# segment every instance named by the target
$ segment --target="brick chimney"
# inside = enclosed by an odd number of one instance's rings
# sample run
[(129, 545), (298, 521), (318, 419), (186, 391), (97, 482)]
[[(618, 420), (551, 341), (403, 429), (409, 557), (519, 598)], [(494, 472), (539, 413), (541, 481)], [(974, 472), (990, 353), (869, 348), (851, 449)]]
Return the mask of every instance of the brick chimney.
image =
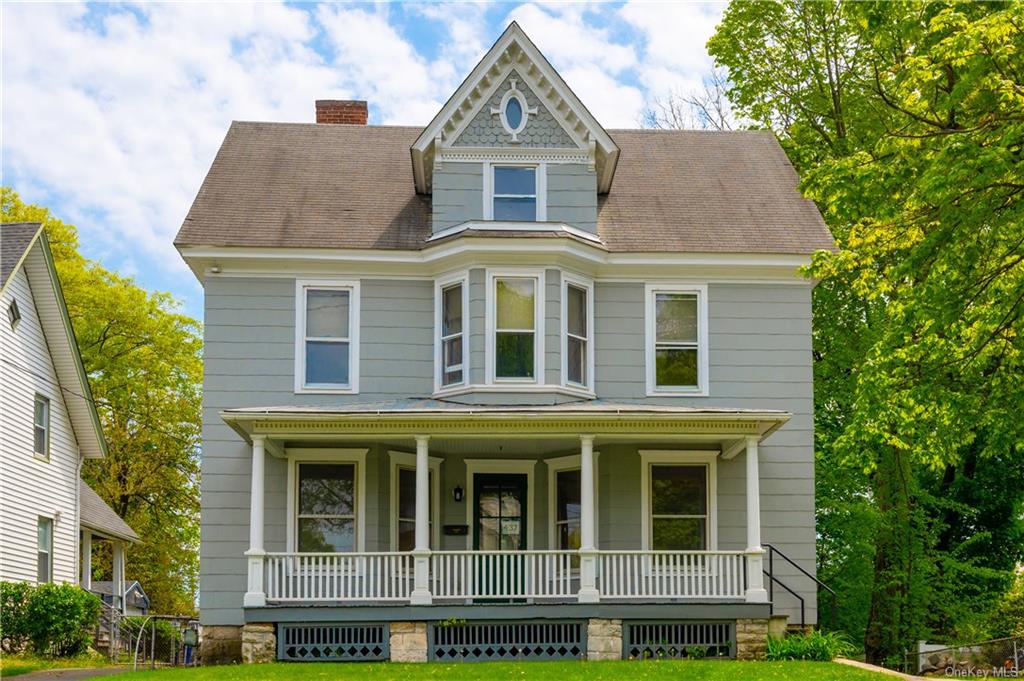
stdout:
[(343, 124), (366, 125), (368, 120), (368, 109), (366, 101), (356, 100), (316, 100), (315, 104), (316, 110), (316, 124)]

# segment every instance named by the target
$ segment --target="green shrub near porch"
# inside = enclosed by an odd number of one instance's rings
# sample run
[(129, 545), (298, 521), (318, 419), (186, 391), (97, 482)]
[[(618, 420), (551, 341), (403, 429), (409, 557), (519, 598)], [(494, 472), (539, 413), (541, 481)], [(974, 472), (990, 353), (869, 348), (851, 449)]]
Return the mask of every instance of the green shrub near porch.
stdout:
[(99, 598), (72, 584), (44, 584), (37, 586), (19, 583), (1, 582), (0, 587), (0, 605), (4, 613), (0, 621), (0, 638), (5, 653), (22, 651), (30, 643), (32, 651), (41, 656), (67, 657), (83, 654), (92, 642), (92, 633), (98, 621), (101, 607)]

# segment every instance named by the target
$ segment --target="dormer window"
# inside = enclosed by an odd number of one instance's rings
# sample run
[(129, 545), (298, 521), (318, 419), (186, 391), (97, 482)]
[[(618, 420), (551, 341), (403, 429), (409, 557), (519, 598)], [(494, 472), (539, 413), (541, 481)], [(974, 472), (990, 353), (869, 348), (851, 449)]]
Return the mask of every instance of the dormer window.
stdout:
[(493, 166), (493, 219), (497, 221), (537, 221), (537, 175), (536, 168), (532, 166), (503, 166)]

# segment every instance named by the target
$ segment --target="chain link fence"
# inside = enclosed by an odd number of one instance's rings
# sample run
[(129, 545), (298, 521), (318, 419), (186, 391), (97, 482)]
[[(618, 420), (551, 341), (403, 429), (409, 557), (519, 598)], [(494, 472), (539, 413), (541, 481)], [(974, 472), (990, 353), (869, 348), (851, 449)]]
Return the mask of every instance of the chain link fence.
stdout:
[(198, 637), (198, 620), (185, 616), (150, 615), (126, 616), (105, 604), (94, 637), (94, 648), (108, 655), (112, 661), (139, 669), (175, 666), (191, 666), (197, 663)]

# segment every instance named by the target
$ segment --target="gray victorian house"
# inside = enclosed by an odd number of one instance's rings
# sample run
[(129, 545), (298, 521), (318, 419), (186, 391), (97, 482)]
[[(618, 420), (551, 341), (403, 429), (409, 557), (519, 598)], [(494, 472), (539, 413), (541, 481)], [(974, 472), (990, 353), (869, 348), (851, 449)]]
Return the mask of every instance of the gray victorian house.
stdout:
[(596, 659), (701, 655), (755, 657), (763, 651), (770, 619), (816, 622), (811, 326), (811, 282), (798, 272), (816, 250), (834, 247), (817, 209), (797, 192), (798, 177), (770, 132), (605, 130), (515, 23), (508, 28), (426, 127), (368, 126), (366, 102), (318, 101), (316, 124), (233, 122), (175, 242), (205, 290), (205, 381), (202, 474), (201, 616), (205, 659), (359, 660)]

